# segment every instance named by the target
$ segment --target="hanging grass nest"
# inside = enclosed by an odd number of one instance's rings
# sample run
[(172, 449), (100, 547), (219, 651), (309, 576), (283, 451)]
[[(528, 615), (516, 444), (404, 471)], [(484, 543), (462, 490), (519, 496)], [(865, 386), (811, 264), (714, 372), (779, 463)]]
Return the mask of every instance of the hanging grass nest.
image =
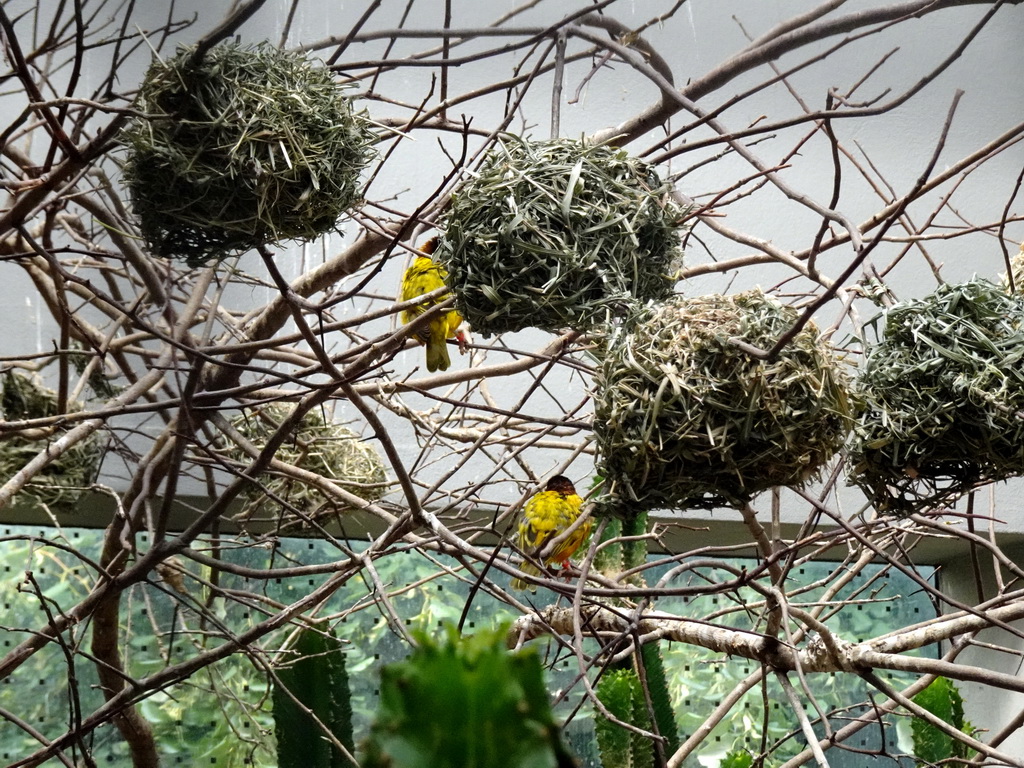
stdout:
[(855, 427), (850, 449), (850, 476), (880, 510), (908, 514), (949, 502), (980, 484), (1024, 474), (1024, 302), (987, 280), (976, 279), (959, 285), (944, 285), (928, 297), (899, 304), (883, 314), (884, 338), (868, 352), (858, 383), (864, 399), (864, 410)]
[[(95, 432), (86, 439), (77, 443), (51, 462), (19, 492), (18, 498), (28, 500), (60, 512), (74, 512), (80, 498), (96, 480), (108, 442), (99, 432)], [(3, 378), (2, 411), (3, 421), (19, 421), (59, 415), (57, 393), (44, 387), (34, 378), (9, 370)], [(0, 478), (11, 478), (51, 442), (59, 438), (67, 430), (59, 430), (44, 437), (37, 438), (11, 434), (0, 440)], [(83, 407), (80, 403), (68, 403), (67, 412), (81, 411)]]
[(731, 296), (677, 297), (639, 312), (612, 336), (596, 381), (594, 428), (599, 457), (599, 473), (605, 477), (609, 511), (634, 513), (653, 508), (709, 508), (722, 505), (741, 506), (757, 493), (773, 487), (800, 485), (814, 476), (843, 444), (854, 418), (845, 365), (810, 323), (772, 360), (760, 360), (737, 348), (732, 338), (767, 351), (797, 321), (798, 313), (755, 290)]
[(193, 61), (194, 48), (180, 48), (172, 59), (155, 61), (144, 79), (135, 106), (148, 116), (135, 118), (123, 136), (129, 151), (123, 172), (142, 233), (152, 251), (159, 256), (183, 259), (192, 267), (273, 242), (292, 240), (308, 241), (334, 229), (341, 214), (359, 201), (358, 177), (369, 158), (373, 136), (364, 117), (356, 112), (328, 69), (312, 64), (303, 55), (279, 50), (266, 43), (245, 47), (235, 44), (216, 45), (198, 61)]
[(442, 226), (444, 233), (435, 256), (446, 266), (458, 310), (474, 330), (485, 336), (532, 327), (553, 331), (569, 327), (578, 328), (601, 322), (620, 312), (623, 301), (663, 299), (673, 290), (681, 260), (679, 224), (684, 212), (668, 197), (671, 189), (648, 164), (616, 148), (566, 139), (537, 142), (508, 137), (493, 148), (477, 174), (457, 191)]
[[(276, 459), (328, 479), (341, 488), (366, 501), (377, 501), (387, 489), (387, 478), (383, 461), (374, 446), (346, 427), (327, 421), (320, 409), (314, 409), (306, 414), (275, 454)], [(246, 492), (240, 519), (250, 519), (256, 516), (278, 519), (283, 511), (287, 519), (284, 527), (302, 527), (302, 519), (291, 516), (289, 507), (311, 517), (321, 517), (326, 513), (341, 513), (353, 510), (313, 485), (290, 476), (272, 472), (263, 472)], [(232, 418), (232, 425), (261, 451), (291, 412), (291, 405), (272, 402)], [(251, 458), (236, 445), (225, 438), (223, 445), (225, 454), (233, 460), (243, 464), (251, 463)]]

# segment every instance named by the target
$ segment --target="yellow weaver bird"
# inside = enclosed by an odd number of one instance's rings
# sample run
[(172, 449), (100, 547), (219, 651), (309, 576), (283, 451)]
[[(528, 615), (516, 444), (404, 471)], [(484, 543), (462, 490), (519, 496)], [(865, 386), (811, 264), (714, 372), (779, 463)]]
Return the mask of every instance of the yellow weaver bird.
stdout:
[[(518, 530), (518, 545), (526, 555), (536, 557), (547, 543), (566, 531), (579, 517), (582, 505), (582, 500), (571, 481), (564, 476), (558, 475), (548, 479), (545, 490), (536, 494), (526, 503)], [(568, 568), (569, 559), (580, 547), (589, 534), (591, 522), (588, 518), (545, 558), (545, 564), (561, 563), (563, 568)], [(528, 588), (535, 592), (535, 587), (520, 579), (514, 579), (511, 584), (513, 589), (520, 590)], [(527, 560), (520, 568), (525, 572), (539, 575), (541, 570)]]
[[(458, 340), (460, 351), (465, 351), (466, 335), (458, 328), (464, 320), (456, 310), (450, 309), (431, 320), (428, 325), (417, 333), (416, 338), (426, 347), (426, 362), (428, 371), (447, 370), (451, 364), (447, 348), (447, 338), (454, 338)], [(400, 301), (407, 301), (445, 286), (447, 274), (443, 267), (435, 263), (430, 257), (436, 248), (437, 238), (433, 236), (419, 249), (423, 255), (418, 256), (403, 275)], [(431, 307), (449, 298), (450, 293), (426, 301), (402, 312), (403, 323), (408, 324)]]

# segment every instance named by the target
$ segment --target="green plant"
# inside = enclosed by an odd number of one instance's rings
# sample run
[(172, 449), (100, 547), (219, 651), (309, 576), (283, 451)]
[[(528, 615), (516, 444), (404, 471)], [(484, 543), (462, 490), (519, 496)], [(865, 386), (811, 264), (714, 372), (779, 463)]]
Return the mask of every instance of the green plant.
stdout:
[(660, 644), (656, 643), (649, 643), (642, 646), (640, 656), (644, 669), (654, 720), (660, 735), (665, 738), (666, 748), (669, 753), (674, 752), (679, 747), (678, 728), (676, 721)]
[(351, 765), (350, 761), (324, 737), (325, 726), (351, 755), (354, 748), (349, 682), (341, 642), (323, 626), (302, 630), (295, 644), (296, 660), (278, 670), (278, 682), (273, 689), (273, 704), (279, 768), (338, 768)]
[(437, 643), (421, 632), (418, 636), (419, 645), (408, 660), (385, 666), (381, 671), (380, 706), (366, 746), (365, 768), (430, 768), (441, 765), (452, 768), (570, 768), (575, 764), (565, 746), (550, 709), (540, 659), (531, 651), (512, 653), (503, 648), (504, 628), (461, 638), (449, 624), (446, 639)]
[[(617, 719), (648, 730), (652, 727), (651, 713), (658, 733), (665, 738), (666, 747), (671, 752), (678, 747), (677, 727), (660, 644), (650, 643), (641, 646), (636, 662), (642, 666), (647, 687), (646, 697), (641, 679), (634, 669), (624, 668), (613, 670), (601, 678), (597, 691), (598, 698)], [(636, 515), (608, 518), (603, 537), (605, 541), (622, 536), (628, 540), (603, 548), (595, 565), (600, 571), (613, 575), (639, 567), (647, 561), (647, 540), (645, 536), (649, 514), (642, 512)], [(621, 727), (602, 717), (596, 717), (595, 726), (599, 746), (605, 767), (622, 765), (645, 766), (654, 758), (653, 744), (638, 734), (628, 733)], [(630, 580), (642, 585), (644, 576), (637, 574)]]
[(718, 768), (751, 768), (753, 761), (753, 757), (749, 751), (741, 749), (729, 752), (723, 759)]
[[(945, 764), (955, 766), (966, 765), (966, 759), (973, 755), (974, 751), (965, 744), (920, 717), (916, 717), (911, 721), (914, 755), (921, 761), (918, 766), (961, 758)], [(963, 700), (955, 684), (943, 677), (937, 677), (928, 687), (912, 698), (914, 702), (949, 725), (970, 736), (975, 730), (971, 724), (964, 719)]]
[[(640, 680), (635, 671), (628, 669), (618, 669), (606, 673), (601, 679), (596, 691), (599, 700), (612, 716), (621, 721), (646, 730), (650, 729), (651, 723)], [(627, 729), (605, 717), (596, 719), (595, 729), (602, 763), (606, 768), (648, 768), (654, 766), (654, 754), (651, 742), (643, 736)]]

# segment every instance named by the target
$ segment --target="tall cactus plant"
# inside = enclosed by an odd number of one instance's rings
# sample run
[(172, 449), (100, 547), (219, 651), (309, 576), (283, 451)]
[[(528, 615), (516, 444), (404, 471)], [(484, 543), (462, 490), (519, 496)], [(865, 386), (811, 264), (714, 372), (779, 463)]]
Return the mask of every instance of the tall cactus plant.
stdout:
[[(618, 720), (646, 729), (650, 729), (650, 720), (640, 681), (635, 671), (628, 669), (610, 670), (603, 675), (596, 690), (598, 699), (608, 712)], [(641, 735), (626, 729), (606, 717), (597, 717), (595, 724), (596, 735), (602, 763), (606, 768), (654, 768), (654, 754), (651, 743)]]
[[(677, 727), (660, 649), (655, 643), (642, 646), (633, 663), (633, 668), (621, 668), (607, 673), (598, 688), (598, 698), (616, 718), (648, 730), (651, 724), (651, 713), (658, 733), (666, 739), (666, 749), (670, 753), (678, 749)], [(638, 567), (646, 561), (648, 543), (640, 537), (646, 532), (648, 515), (644, 512), (637, 515), (611, 518), (605, 528), (604, 537), (606, 541), (621, 536), (633, 539), (622, 544), (613, 544), (602, 548), (594, 567), (611, 576)], [(634, 735), (624, 741), (625, 729), (599, 716), (596, 726), (601, 757), (605, 768), (617, 768), (621, 766), (645, 766), (655, 758), (653, 745)], [(636, 669), (642, 665), (650, 702), (649, 708)], [(628, 757), (623, 758), (622, 745), (629, 747)], [(628, 706), (624, 704), (627, 691), (631, 691)], [(642, 575), (633, 579), (642, 582)]]
[[(294, 648), (298, 658), (277, 671), (278, 682), (273, 686), (273, 704), (279, 768), (352, 768), (352, 762), (326, 738), (323, 726), (352, 754), (354, 745), (349, 682), (341, 642), (324, 626), (304, 630), (298, 635)], [(319, 720), (319, 724), (310, 716), (309, 711)]]

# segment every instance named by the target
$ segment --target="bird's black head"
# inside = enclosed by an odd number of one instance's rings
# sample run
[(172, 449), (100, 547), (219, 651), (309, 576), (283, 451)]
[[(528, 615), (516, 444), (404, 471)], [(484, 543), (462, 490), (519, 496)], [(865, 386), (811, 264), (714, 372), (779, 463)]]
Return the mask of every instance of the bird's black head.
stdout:
[(433, 236), (422, 244), (419, 249), (421, 253), (430, 256), (435, 252), (438, 244), (439, 236)]
[(572, 482), (567, 477), (560, 475), (556, 475), (549, 479), (546, 485), (546, 490), (550, 491), (554, 491), (565, 494), (575, 494), (576, 490)]

